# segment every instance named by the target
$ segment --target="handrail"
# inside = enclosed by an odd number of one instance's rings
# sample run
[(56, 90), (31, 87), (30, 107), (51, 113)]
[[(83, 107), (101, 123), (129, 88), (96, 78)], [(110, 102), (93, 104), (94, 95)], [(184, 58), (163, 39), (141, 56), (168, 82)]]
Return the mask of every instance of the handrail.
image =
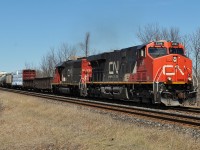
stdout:
[[(157, 71), (156, 76), (154, 77), (154, 80), (153, 80), (153, 90), (155, 92), (155, 87), (154, 87), (154, 83), (156, 83), (157, 85), (156, 87), (157, 87), (156, 92), (158, 92), (158, 81), (162, 72), (161, 70), (162, 70), (162, 67), (160, 67)], [(156, 78), (158, 77), (157, 81), (156, 81)], [(161, 72), (160, 71), (161, 71)], [(160, 72), (160, 73), (159, 73)], [(158, 74), (159, 74), (159, 75)]]
[[(157, 71), (156, 75), (153, 80), (154, 83), (156, 79), (160, 70), (163, 68), (161, 66)], [(158, 79), (160, 78), (160, 74), (159, 77)], [(160, 73), (161, 75), (161, 72)], [(158, 80), (157, 80), (157, 81), (158, 81)]]
[[(162, 71), (161, 71), (158, 77), (157, 81), (157, 83), (160, 78)], [(161, 68), (161, 70), (162, 70), (162, 69)]]

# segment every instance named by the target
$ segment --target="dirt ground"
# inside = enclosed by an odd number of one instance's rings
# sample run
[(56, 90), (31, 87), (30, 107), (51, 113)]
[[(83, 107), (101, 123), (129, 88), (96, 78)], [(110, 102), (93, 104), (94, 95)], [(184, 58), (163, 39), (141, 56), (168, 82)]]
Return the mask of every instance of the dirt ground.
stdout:
[(84, 150), (88, 149), (95, 150), (100, 150), (104, 149), (113, 150), (170, 150), (200, 150), (200, 140), (193, 138), (188, 135), (182, 134), (175, 131), (157, 130), (156, 129), (143, 126), (139, 126), (132, 123), (113, 119), (111, 116), (94, 112), (76, 105), (52, 102), (39, 98), (16, 94), (3, 91), (0, 91), (0, 149), (21, 149), (19, 150), (28, 149), (56, 149), (79, 150)]

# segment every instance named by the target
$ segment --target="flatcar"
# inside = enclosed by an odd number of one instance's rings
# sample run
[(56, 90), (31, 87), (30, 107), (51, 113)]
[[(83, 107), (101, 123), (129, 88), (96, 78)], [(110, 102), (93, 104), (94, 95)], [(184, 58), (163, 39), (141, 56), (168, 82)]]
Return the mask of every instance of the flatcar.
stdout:
[(104, 53), (90, 56), (86, 58), (75, 61), (67, 61), (61, 64), (57, 65), (52, 87), (54, 92), (57, 92), (69, 94), (73, 93), (78, 94), (81, 96), (100, 97), (104, 98), (115, 99), (128, 100), (137, 102), (159, 104), (163, 104), (167, 106), (194, 105), (196, 104), (196, 100), (197, 90), (194, 85), (195, 80), (193, 79), (192, 70), (192, 61), (185, 54), (184, 46), (180, 43), (161, 40), (163, 41), (150, 42), (145, 44)]

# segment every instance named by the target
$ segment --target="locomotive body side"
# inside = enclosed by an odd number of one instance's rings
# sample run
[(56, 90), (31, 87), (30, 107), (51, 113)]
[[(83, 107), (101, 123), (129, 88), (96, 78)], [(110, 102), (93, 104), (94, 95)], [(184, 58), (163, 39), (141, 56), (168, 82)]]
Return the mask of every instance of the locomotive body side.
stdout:
[(151, 63), (146, 62), (150, 60), (145, 59), (145, 48), (144, 50), (145, 45), (141, 45), (143, 46), (138, 46), (126, 48), (121, 50), (116, 50), (112, 52), (106, 53), (88, 57), (93, 69), (92, 79), (90, 83), (88, 83), (89, 91), (90, 95), (95, 96), (107, 98), (121, 99), (128, 100), (137, 101), (148, 102), (151, 97), (151, 93), (149, 92), (152, 87), (150, 84), (152, 84), (151, 80), (152, 76), (152, 69)]
[(192, 78), (192, 64), (191, 60), (184, 55), (184, 48), (181, 44), (173, 42), (163, 41), (159, 41), (157, 42), (152, 42), (142, 45), (119, 50), (113, 52), (105, 53), (88, 57), (93, 69), (92, 78), (91, 82), (88, 83), (88, 92), (90, 96), (94, 96), (108, 98), (121, 99), (134, 101), (138, 102), (159, 104), (163, 104), (167, 106), (176, 106), (189, 104), (194, 106), (196, 102), (196, 91), (193, 85)]

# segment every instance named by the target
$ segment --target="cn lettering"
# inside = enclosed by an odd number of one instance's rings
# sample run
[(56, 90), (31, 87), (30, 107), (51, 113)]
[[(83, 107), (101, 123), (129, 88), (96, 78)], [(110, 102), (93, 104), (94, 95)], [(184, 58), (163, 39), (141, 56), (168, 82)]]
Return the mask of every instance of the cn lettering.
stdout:
[(109, 74), (116, 74), (114, 73), (118, 74), (119, 68), (119, 61), (116, 62), (112, 61), (114, 62), (109, 62)]
[[(163, 74), (166, 75), (171, 76), (175, 75), (175, 72), (177, 69), (183, 76), (184, 74), (184, 73), (178, 65), (175, 66), (171, 65), (164, 65), (163, 68)], [(175, 71), (173, 72), (169, 72), (171, 73), (167, 72), (166, 73), (166, 68), (176, 68), (174, 69)]]

